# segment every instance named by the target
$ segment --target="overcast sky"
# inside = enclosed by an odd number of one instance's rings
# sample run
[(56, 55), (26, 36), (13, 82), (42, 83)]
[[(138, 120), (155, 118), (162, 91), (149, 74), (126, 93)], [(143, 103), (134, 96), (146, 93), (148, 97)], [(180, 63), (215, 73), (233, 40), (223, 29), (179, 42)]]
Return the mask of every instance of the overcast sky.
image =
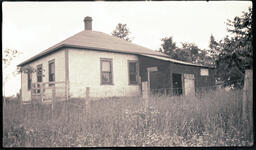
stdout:
[[(161, 38), (172, 36), (174, 41), (180, 46), (180, 42), (188, 42), (195, 43), (200, 49), (207, 49), (209, 44), (209, 38), (212, 33), (217, 40), (219, 40), (229, 33), (226, 32), (227, 27), (225, 23), (228, 19), (232, 19), (236, 16), (241, 16), (243, 11), (247, 11), (249, 6), (253, 6), (250, 1), (214, 1), (208, 2), (204, 1), (186, 2), (172, 1), (174, 2), (2, 2), (3, 14), (3, 22), (2, 27), (3, 31), (2, 40), (3, 50), (7, 48), (20, 50), (23, 54), (13, 62), (11, 68), (15, 70), (15, 66), (30, 57), (83, 30), (84, 26), (83, 20), (85, 16), (91, 16), (93, 19), (93, 30), (104, 32), (110, 35), (118, 23), (125, 23), (131, 32), (132, 42), (154, 50), (159, 49), (161, 45)], [(10, 81), (6, 84), (8, 88), (6, 90), (7, 95), (15, 94), (20, 88), (20, 76), (10, 78)]]

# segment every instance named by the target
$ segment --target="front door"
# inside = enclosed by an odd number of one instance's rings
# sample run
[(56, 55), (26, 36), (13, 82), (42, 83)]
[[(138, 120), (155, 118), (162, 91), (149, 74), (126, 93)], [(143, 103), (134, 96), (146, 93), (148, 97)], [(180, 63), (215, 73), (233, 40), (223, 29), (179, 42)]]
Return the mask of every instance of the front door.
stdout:
[(195, 81), (194, 74), (184, 74), (184, 81), (185, 95), (195, 95)]

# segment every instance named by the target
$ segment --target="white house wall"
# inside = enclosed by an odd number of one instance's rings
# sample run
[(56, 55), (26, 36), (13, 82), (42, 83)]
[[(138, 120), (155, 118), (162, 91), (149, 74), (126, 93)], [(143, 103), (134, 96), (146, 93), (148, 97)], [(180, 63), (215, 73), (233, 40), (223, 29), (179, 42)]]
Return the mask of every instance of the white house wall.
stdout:
[[(135, 55), (115, 53), (99, 51), (86, 50), (74, 49), (68, 49), (69, 61), (69, 93), (71, 97), (76, 97), (81, 98), (86, 96), (86, 88), (89, 88), (89, 97), (98, 97), (121, 96), (136, 96), (140, 95), (140, 89), (139, 85), (129, 85), (128, 68), (128, 60), (137, 60), (138, 62), (138, 57)], [(101, 85), (100, 80), (101, 82), (100, 71), (100, 58), (108, 58), (112, 59), (113, 74), (113, 85)]]
[[(49, 72), (48, 63), (49, 61), (54, 59), (55, 61), (55, 81), (65, 81), (65, 51), (63, 50), (61, 50), (47, 56), (41, 58), (27, 65), (33, 66), (31, 67), (35, 68), (38, 66), (36, 65), (42, 64), (43, 70), (43, 81), (41, 82), (49, 82)], [(22, 90), (22, 101), (27, 101), (31, 100), (31, 90), (28, 90), (28, 81), (27, 74), (23, 73), (21, 74)], [(32, 83), (33, 83), (37, 82), (36, 73), (35, 71), (32, 75)], [(65, 85), (60, 85), (63, 86)], [(57, 84), (56, 86), (58, 86)]]

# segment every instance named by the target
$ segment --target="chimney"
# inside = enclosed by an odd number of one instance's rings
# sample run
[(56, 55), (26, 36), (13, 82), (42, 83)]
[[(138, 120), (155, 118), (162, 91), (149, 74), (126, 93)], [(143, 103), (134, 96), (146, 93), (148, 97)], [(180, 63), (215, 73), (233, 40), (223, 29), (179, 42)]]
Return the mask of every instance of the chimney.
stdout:
[(85, 30), (92, 30), (92, 18), (88, 16), (87, 15), (84, 19), (84, 26)]

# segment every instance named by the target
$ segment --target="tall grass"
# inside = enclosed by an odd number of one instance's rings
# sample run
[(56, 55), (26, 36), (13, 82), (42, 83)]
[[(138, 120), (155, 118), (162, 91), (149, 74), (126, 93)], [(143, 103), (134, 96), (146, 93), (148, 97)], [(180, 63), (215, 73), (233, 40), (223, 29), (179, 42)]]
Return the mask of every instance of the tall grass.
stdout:
[(54, 108), (54, 112), (51, 112), (51, 106), (44, 105), (24, 106), (16, 104), (9, 104), (4, 108), (3, 121), (3, 143), (5, 147), (19, 146), (24, 147), (74, 147), (87, 147), (102, 146), (106, 147), (111, 146), (248, 146), (252, 145), (253, 137), (252, 133), (247, 135), (244, 131), (245, 124), (241, 119), (241, 107), (242, 91), (238, 90), (229, 92), (219, 90), (212, 91), (200, 96), (162, 97), (156, 97), (150, 98), (148, 107), (145, 110), (144, 100), (138, 97), (134, 98), (113, 98), (91, 101), (89, 105), (85, 106), (84, 100), (69, 100), (71, 101), (56, 104)]

